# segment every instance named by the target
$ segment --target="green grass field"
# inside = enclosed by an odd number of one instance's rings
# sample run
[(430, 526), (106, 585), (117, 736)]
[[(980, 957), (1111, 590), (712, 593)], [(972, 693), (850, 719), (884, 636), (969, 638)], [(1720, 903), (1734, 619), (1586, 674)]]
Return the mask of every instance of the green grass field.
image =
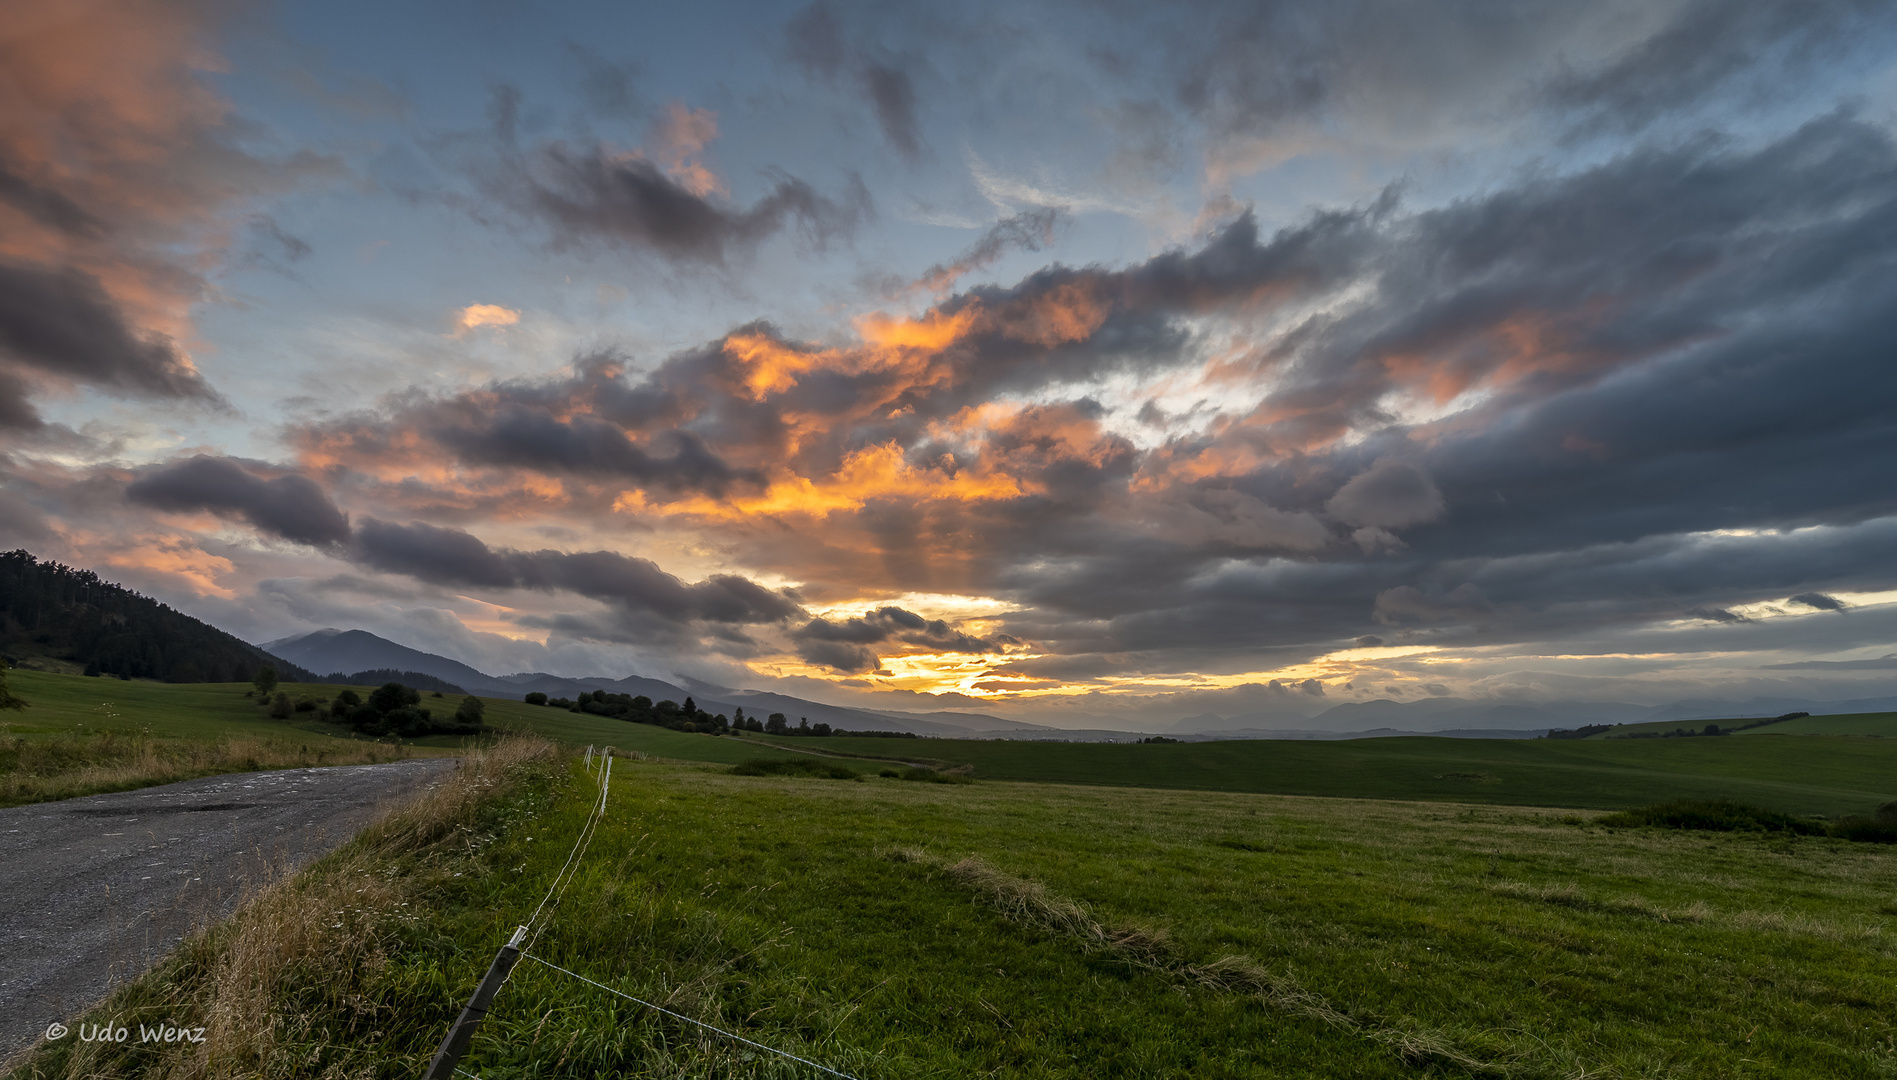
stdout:
[(1839, 814), (1864, 811), (1897, 796), (1897, 742), (1868, 738), (1761, 737), (1749, 739), (1713, 738), (1650, 740), (1482, 740), (1412, 737), (1333, 741), (1245, 741), (1163, 744), (1097, 744), (1009, 741), (830, 739), (775, 740), (792, 745), (812, 744), (839, 754), (899, 754), (974, 766), (978, 776), (991, 779), (1342, 797), (1370, 797), (1508, 805), (1615, 809), (1672, 799), (1729, 797), (1795, 813)]
[[(1897, 1077), (1897, 849), (1822, 839), (1604, 829), (1564, 811), (989, 781), (969, 786), (732, 776), (722, 766), (617, 760), (608, 815), (531, 952), (615, 988), (865, 1079), (957, 1077)], [(332, 858), (251, 923), (299, 927), (296, 951), (261, 982), (228, 977), (240, 936), (206, 941), (97, 1015), (213, 1017), (210, 981), (227, 978), (273, 1019), (271, 1039), (235, 1038), (216, 1067), (174, 1069), (190, 1051), (66, 1047), (21, 1071), (25, 1077), (204, 1075), (415, 1076), (500, 943), (536, 906), (571, 851), (596, 791), (575, 763), (562, 788), (512, 794), (448, 840)], [(503, 990), (463, 1067), (481, 1076), (813, 1077), (813, 1073), (634, 1006), (528, 960)]]
[[(785, 750), (839, 756), (872, 773), (883, 757), (971, 766), (986, 779), (1174, 789), (1602, 809), (1616, 809), (1675, 799), (1732, 798), (1795, 814), (1857, 814), (1897, 797), (1897, 740), (1873, 737), (1897, 728), (1897, 714), (1807, 718), (1746, 732), (1751, 737), (1623, 740), (1478, 740), (1413, 737), (1325, 742), (1268, 740), (1146, 745), (923, 739), (724, 737), (683, 733), (503, 699), (484, 699), (491, 727), (532, 732), (571, 748), (608, 745), (668, 759), (733, 764)], [(270, 721), (242, 684), (177, 685), (20, 671), (11, 673), (16, 691), (35, 705), (0, 721), (0, 733), (40, 739), (106, 731), (164, 739), (211, 739), (239, 734), (264, 738), (368, 742), (310, 712), (289, 721)], [(465, 736), (435, 736), (402, 742), (405, 752), (450, 752), (465, 744)], [(340, 687), (290, 686), (289, 692), (327, 698)], [(447, 711), (456, 699), (424, 696), (423, 705)]]

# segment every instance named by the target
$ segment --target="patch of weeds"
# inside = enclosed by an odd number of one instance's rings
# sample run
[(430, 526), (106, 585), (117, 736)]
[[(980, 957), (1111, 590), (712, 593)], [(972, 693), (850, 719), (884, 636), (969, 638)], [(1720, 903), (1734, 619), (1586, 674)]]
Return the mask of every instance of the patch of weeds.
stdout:
[(1871, 815), (1851, 815), (1832, 820), (1813, 817), (1799, 817), (1730, 800), (1680, 800), (1623, 811), (1601, 817), (1595, 823), (1612, 828), (1647, 827), (1710, 831), (1780, 833), (1791, 835), (1827, 836), (1854, 842), (1889, 844), (1897, 843), (1897, 802), (1881, 804)]
[(1256, 853), (1269, 853), (1275, 850), (1272, 846), (1239, 839), (1233, 839), (1227, 838), (1214, 841), (1215, 845), (1235, 850)]
[[(900, 772), (899, 777), (904, 780), (943, 784), (974, 784), (972, 769), (966, 767), (944, 770), (940, 770), (924, 767), (912, 767)], [(892, 770), (882, 773), (888, 776)]]
[(732, 775), (749, 776), (779, 776), (824, 778), (844, 780), (861, 780), (861, 775), (847, 766), (814, 758), (781, 759), (759, 758), (732, 767), (729, 771)]
[(1798, 835), (1826, 835), (1827, 829), (1824, 822), (1808, 818), (1800, 818), (1731, 800), (1676, 800), (1613, 813), (1596, 819), (1596, 823), (1610, 828), (1648, 827), (1691, 830), (1755, 832), (1783, 832)]

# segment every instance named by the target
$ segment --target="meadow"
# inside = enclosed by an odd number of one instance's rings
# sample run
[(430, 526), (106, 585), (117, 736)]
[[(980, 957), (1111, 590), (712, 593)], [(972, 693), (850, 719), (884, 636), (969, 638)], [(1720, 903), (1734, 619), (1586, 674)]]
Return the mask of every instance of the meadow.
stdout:
[[(1542, 809), (993, 781), (962, 786), (735, 774), (725, 765), (616, 759), (605, 817), (529, 947), (530, 954), (651, 1002), (863, 1079), (954, 1077), (1889, 1077), (1897, 1074), (1897, 849), (1821, 838), (1601, 828), (1592, 814)], [(462, 783), (455, 809), (419, 813), (434, 826), (387, 825), (265, 896), (93, 1015), (239, 1027), (204, 1048), (64, 1043), (19, 1068), (34, 1080), (88, 1076), (416, 1076), (496, 949), (550, 891), (598, 797), (593, 773), (544, 749), (514, 754), (512, 780)], [(819, 1073), (641, 1008), (530, 960), (521, 961), (462, 1066), (473, 1076), (816, 1077)]]
[[(668, 759), (733, 764), (778, 751), (840, 759), (862, 772), (889, 761), (971, 769), (984, 779), (1171, 789), (1611, 810), (1673, 800), (1730, 798), (1793, 814), (1860, 814), (1897, 797), (1897, 740), (1877, 737), (1897, 723), (1892, 714), (1808, 718), (1720, 738), (1544, 740), (1479, 740), (1413, 737), (1318, 742), (1265, 740), (1162, 744), (1061, 743), (993, 740), (743, 737), (686, 733), (504, 699), (487, 698), (485, 723), (498, 730), (529, 732), (570, 748), (606, 745)], [(0, 785), (35, 769), (8, 765), (5, 746), (21, 752), (52, 739), (64, 740), (63, 762), (121, 766), (114, 780), (98, 774), (90, 788), (50, 783), (58, 768), (42, 764), (39, 788), (16, 791), (0, 786), (0, 801), (19, 801), (135, 786), (221, 771), (387, 759), (372, 756), (455, 753), (472, 741), (464, 736), (369, 740), (310, 711), (271, 721), (243, 684), (181, 685), (15, 670), (14, 688), (35, 707), (0, 719)], [(196, 773), (124, 767), (139, 746), (164, 750), (177, 760), (197, 754)], [(234, 738), (279, 748), (272, 756), (205, 749)], [(291, 685), (292, 695), (327, 699), (342, 687)], [(423, 696), (423, 706), (452, 711), (456, 698)]]
[(1863, 813), (1897, 796), (1897, 741), (1868, 737), (1764, 736), (1633, 740), (1486, 740), (1410, 737), (1331, 741), (1236, 741), (1165, 744), (1112, 744), (949, 740), (803, 739), (771, 741), (852, 756), (903, 754), (947, 765), (968, 765), (986, 779), (1340, 797), (1372, 797), (1501, 805), (1616, 809), (1675, 799), (1731, 798), (1801, 815)]
[[(25, 711), (0, 713), (0, 807), (123, 790), (216, 774), (279, 768), (373, 763), (420, 755), (453, 755), (485, 739), (443, 735), (415, 739), (369, 738), (323, 718), (323, 710), (296, 712), (287, 720), (271, 719), (248, 683), (178, 684), (84, 676), (72, 672), (14, 669), (6, 672), (12, 692), (31, 703)], [(565, 746), (614, 745), (644, 754), (734, 764), (758, 756), (758, 745), (633, 724), (505, 699), (485, 698), (486, 723), (497, 731), (531, 731)], [(323, 684), (283, 684), (290, 697), (326, 701), (347, 687)], [(423, 695), (423, 707), (451, 713), (459, 697)]]

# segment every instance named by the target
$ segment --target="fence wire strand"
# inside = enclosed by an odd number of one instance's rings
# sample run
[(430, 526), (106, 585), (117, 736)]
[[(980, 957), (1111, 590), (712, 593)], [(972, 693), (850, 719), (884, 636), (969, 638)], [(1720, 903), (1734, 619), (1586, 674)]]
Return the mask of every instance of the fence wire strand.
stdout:
[[(562, 900), (565, 889), (578, 874), (578, 865), (583, 859), (583, 855), (605, 814), (609, 790), (612, 758), (609, 750), (602, 752), (603, 761), (598, 778), (600, 794), (567, 860), (549, 888), (548, 892), (526, 924), (533, 931), (527, 947), (531, 948), (546, 925), (541, 920), (541, 914), (551, 900), (554, 905), (552, 910), (557, 911), (556, 892)], [(549, 910), (548, 921), (553, 916)]]
[(763, 1051), (780, 1056), (845, 1080), (858, 1080), (850, 1075), (809, 1060), (684, 1015), (616, 989), (559, 966), (530, 953), (523, 952), (522, 957), (647, 1008)]

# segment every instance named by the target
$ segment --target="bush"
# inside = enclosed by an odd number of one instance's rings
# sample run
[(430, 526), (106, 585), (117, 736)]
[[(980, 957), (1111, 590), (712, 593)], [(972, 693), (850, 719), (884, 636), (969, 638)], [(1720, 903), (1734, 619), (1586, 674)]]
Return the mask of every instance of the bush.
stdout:
[(387, 682), (372, 692), (367, 703), (378, 712), (386, 713), (406, 705), (419, 705), (420, 693), (397, 682)]
[(278, 691), (272, 699), (269, 707), (268, 714), (272, 719), (289, 719), (293, 711), (293, 706), (287, 692)]
[(837, 779), (861, 779), (860, 774), (846, 766), (813, 758), (787, 759), (758, 758), (732, 767), (730, 774), (745, 776), (804, 776)]
[(297, 700), (294, 707), (295, 712), (310, 712), (315, 710), (319, 706), (320, 702), (316, 699), (307, 696)]
[(1788, 832), (1799, 835), (1823, 835), (1826, 831), (1825, 823), (1812, 819), (1796, 817), (1731, 800), (1678, 800), (1619, 812), (1597, 819), (1598, 823), (1610, 827), (1653, 827), (1694, 830), (1725, 831)]
[(354, 689), (343, 689), (330, 704), (330, 712), (333, 717), (343, 718), (348, 716), (354, 708), (362, 704), (362, 697)]
[(1897, 843), (1897, 820), (1879, 817), (1847, 816), (1832, 823), (1827, 831), (1830, 836), (1855, 842), (1890, 844)]
[[(484, 704), (472, 695), (462, 702), (461, 707), (453, 717), (437, 719), (429, 710), (418, 707), (421, 697), (419, 691), (391, 681), (373, 691), (366, 702), (345, 706), (348, 723), (358, 732), (377, 737), (393, 735), (405, 738), (415, 738), (436, 734), (471, 734), (484, 730), (479, 717)], [(337, 700), (340, 707), (345, 697), (355, 697), (346, 690)]]
[(543, 692), (534, 691), (526, 694), (524, 698), (525, 704), (536, 706), (544, 706), (548, 704), (548, 695)]
[(1729, 800), (1696, 801), (1682, 800), (1624, 811), (1602, 817), (1597, 822), (1610, 827), (1650, 827), (1718, 831), (1781, 832), (1796, 835), (1822, 835), (1854, 842), (1897, 844), (1897, 802), (1881, 804), (1871, 815), (1852, 815), (1829, 822), (1813, 818), (1801, 818)]
[(478, 729), (481, 725), (484, 712), (484, 703), (477, 697), (470, 695), (462, 700), (458, 706), (455, 715), (455, 719), (465, 725), (472, 725)]

